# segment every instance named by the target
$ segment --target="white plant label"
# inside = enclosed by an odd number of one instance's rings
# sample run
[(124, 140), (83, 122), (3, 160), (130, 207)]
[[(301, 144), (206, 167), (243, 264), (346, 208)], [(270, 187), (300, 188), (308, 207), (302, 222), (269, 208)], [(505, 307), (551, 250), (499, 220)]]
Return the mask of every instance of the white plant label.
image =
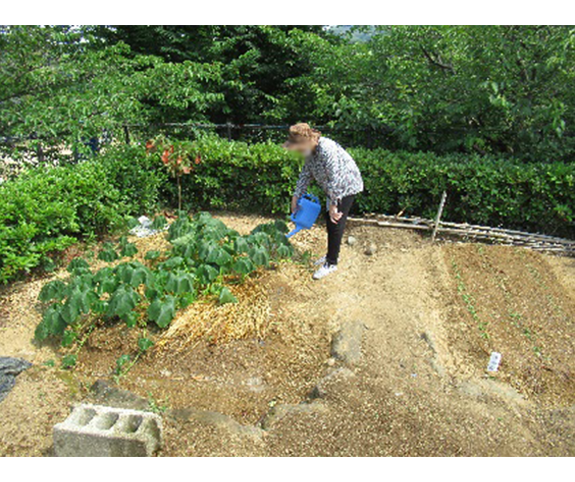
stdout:
[(492, 352), (490, 358), (487, 369), (487, 371), (492, 372), (497, 372), (501, 361), (502, 356), (500, 353), (496, 352)]

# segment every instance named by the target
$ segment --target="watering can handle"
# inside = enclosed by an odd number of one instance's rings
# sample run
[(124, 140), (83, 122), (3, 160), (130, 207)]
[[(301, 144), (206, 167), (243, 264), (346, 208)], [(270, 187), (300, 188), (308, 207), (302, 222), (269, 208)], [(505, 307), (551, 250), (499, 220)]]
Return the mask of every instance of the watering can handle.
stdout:
[(302, 196), (302, 197), (306, 197), (311, 200), (319, 204), (320, 203), (318, 197), (312, 194), (308, 193), (307, 193)]

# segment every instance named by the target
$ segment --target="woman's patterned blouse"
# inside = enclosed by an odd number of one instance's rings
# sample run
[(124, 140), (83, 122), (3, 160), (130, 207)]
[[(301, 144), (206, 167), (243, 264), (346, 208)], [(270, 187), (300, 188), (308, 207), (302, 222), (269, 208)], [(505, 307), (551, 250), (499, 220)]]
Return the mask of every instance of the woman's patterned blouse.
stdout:
[(307, 158), (300, 174), (294, 195), (299, 198), (306, 193), (309, 184), (313, 178), (319, 184), (326, 194), (328, 209), (330, 204), (336, 205), (344, 197), (362, 192), (364, 187), (360, 171), (352, 157), (336, 142), (326, 137), (320, 137), (318, 144), (312, 155)]

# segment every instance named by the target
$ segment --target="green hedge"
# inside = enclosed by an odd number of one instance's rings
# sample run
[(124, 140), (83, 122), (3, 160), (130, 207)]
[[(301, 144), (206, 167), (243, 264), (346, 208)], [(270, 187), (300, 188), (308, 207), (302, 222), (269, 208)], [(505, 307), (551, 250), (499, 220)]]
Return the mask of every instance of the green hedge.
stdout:
[(456, 155), (439, 156), (427, 153), (392, 152), (381, 150), (352, 149), (351, 151), (362, 171), (365, 183), (365, 192), (358, 200), (357, 207), (359, 211), (366, 212), (397, 213), (405, 209), (406, 214), (432, 218), (436, 213), (442, 191), (446, 190), (448, 197), (443, 218), (455, 222), (464, 222), (553, 234), (575, 238), (575, 165), (562, 163), (525, 163), (482, 156)]
[[(403, 212), (407, 215), (434, 217), (443, 190), (447, 190), (448, 198), (444, 213), (444, 220), (499, 226), (571, 237), (575, 237), (575, 165), (560, 163), (526, 163), (491, 157), (460, 155), (440, 156), (428, 153), (393, 152), (385, 150), (349, 149), (362, 171), (366, 191), (359, 196), (354, 209), (356, 213), (372, 212), (389, 213)], [(250, 145), (240, 142), (231, 142), (208, 136), (195, 142), (203, 161), (193, 176), (183, 178), (184, 201), (189, 208), (254, 210), (267, 213), (286, 213), (302, 161), (275, 144), (260, 144)], [(175, 185), (170, 183), (162, 196), (165, 202), (174, 205)]]
[(121, 197), (119, 192), (106, 178), (105, 171), (101, 165), (92, 163), (86, 163), (76, 166), (33, 169), (14, 180), (6, 182), (0, 186), (0, 281), (5, 282), (13, 278), (23, 271), (28, 271), (42, 264), (46, 266), (51, 264), (50, 259), (47, 255), (64, 249), (75, 242), (78, 237), (102, 233), (119, 224), (122, 219), (120, 215)]
[[(384, 150), (350, 149), (364, 176), (366, 191), (356, 199), (355, 212), (404, 213), (433, 218), (443, 189), (449, 193), (443, 219), (541, 232), (575, 238), (575, 165), (559, 163), (524, 163), (488, 157), (455, 155), (445, 156), (423, 153), (392, 152)], [(176, 188), (174, 180), (169, 178), (158, 155), (146, 155), (144, 147), (119, 145), (110, 148), (93, 160), (71, 166), (33, 169), (17, 178), (0, 185), (0, 281), (5, 282), (37, 266), (50, 264), (50, 254), (63, 250), (79, 238), (107, 232), (123, 224), (129, 215), (151, 214), (159, 204), (176, 206)], [(184, 205), (190, 209), (225, 209), (271, 213), (287, 213), (291, 196), (303, 159), (273, 144), (248, 144), (240, 142), (230, 142), (214, 137), (204, 137), (194, 143), (203, 160), (191, 175), (183, 177)]]
[(168, 175), (164, 170), (160, 169), (154, 157), (146, 156), (142, 148), (136, 145), (130, 146), (122, 144), (115, 146), (108, 147), (104, 153), (99, 156), (93, 161), (101, 165), (105, 172), (106, 180), (118, 190), (124, 213), (133, 214), (152, 213), (156, 208), (160, 199), (161, 191), (168, 185)]
[[(275, 144), (268, 143), (250, 144), (239, 142), (229, 142), (213, 136), (205, 136), (194, 143), (201, 156), (202, 162), (191, 175), (182, 177), (183, 205), (191, 209), (224, 209), (268, 213), (286, 213), (289, 206), (288, 197), (293, 190), (300, 168), (303, 163), (301, 158)], [(163, 199), (168, 205), (176, 206), (176, 183), (171, 181), (163, 193)]]

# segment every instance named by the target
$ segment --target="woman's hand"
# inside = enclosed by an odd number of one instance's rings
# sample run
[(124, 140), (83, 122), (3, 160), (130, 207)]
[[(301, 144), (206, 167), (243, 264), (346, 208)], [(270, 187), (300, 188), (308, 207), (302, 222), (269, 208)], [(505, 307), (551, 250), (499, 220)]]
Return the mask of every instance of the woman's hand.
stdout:
[(297, 196), (293, 196), (292, 198), (291, 205), (291, 211), (293, 215), (298, 209), (298, 200), (299, 200)]
[(343, 214), (343, 213), (339, 212), (338, 209), (337, 205), (335, 205), (331, 204), (329, 208), (329, 215), (330, 219), (333, 224), (337, 224), (338, 222), (341, 218)]

